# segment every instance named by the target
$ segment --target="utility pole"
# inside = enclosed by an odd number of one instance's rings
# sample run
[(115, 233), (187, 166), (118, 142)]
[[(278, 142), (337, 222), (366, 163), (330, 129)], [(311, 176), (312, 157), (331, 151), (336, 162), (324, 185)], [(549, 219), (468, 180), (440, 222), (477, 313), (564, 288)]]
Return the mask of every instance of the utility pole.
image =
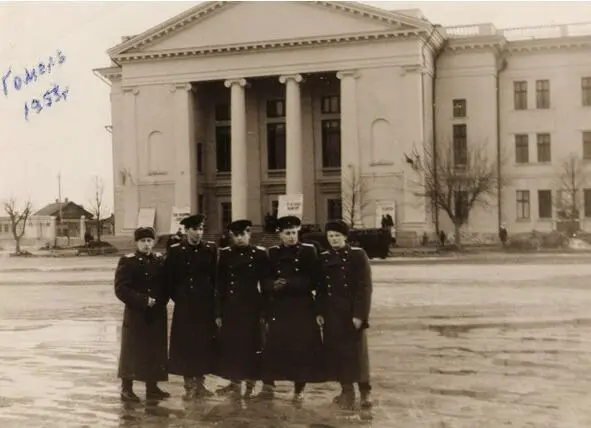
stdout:
[(58, 193), (59, 213), (59, 229), (61, 233), (62, 213), (62, 206), (61, 187), (61, 171), (59, 171), (57, 176), (58, 180)]

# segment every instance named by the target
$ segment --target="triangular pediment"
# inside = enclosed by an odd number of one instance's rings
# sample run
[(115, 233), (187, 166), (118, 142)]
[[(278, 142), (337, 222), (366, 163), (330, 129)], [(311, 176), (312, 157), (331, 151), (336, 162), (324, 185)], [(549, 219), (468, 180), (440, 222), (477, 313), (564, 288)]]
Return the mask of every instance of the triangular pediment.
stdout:
[(297, 40), (309, 40), (335, 37), (356, 36), (366, 34), (378, 34), (391, 32), (424, 31), (431, 25), (426, 21), (353, 2), (308, 2), (274, 1), (272, 2), (206, 2), (139, 35), (133, 37), (109, 51), (110, 56), (138, 53), (147, 53), (227, 46), (243, 45), (257, 43)]

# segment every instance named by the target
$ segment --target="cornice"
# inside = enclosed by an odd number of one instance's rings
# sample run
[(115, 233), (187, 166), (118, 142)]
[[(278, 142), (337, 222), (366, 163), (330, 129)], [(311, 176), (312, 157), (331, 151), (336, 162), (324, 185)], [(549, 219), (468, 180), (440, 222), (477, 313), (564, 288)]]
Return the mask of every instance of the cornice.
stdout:
[(158, 25), (130, 38), (122, 43), (115, 46), (107, 51), (108, 55), (112, 57), (119, 55), (125, 51), (132, 49), (137, 50), (186, 26), (202, 19), (236, 2), (222, 1), (208, 1), (200, 4), (174, 17), (165, 21)]
[(111, 82), (121, 80), (122, 78), (122, 71), (121, 67), (106, 67), (102, 68), (97, 68), (92, 71), (97, 74), (101, 77)]
[(591, 48), (591, 36), (579, 36), (577, 37), (566, 37), (529, 40), (524, 40), (509, 42), (505, 45), (505, 50), (511, 53), (531, 53), (556, 50), (572, 49)]
[(467, 38), (457, 39), (449, 39), (447, 44), (444, 50), (455, 52), (487, 49), (491, 49), (496, 52), (502, 51), (507, 42), (505, 38), (501, 36), (496, 35), (494, 36), (475, 36)]
[[(138, 54), (141, 49), (171, 34), (180, 30), (188, 25), (192, 25), (224, 10), (243, 2), (233, 1), (208, 1), (188, 10), (138, 35), (129, 38), (107, 51), (108, 55), (113, 59), (124, 57), (133, 53)], [(391, 32), (428, 32), (434, 27), (427, 21), (363, 4), (356, 2), (330, 1), (313, 1), (308, 2), (316, 6), (347, 14), (362, 19), (376, 21), (391, 26)], [(262, 42), (254, 45), (278, 44), (274, 42)], [(337, 36), (337, 38), (343, 37), (347, 38), (349, 35)]]
[(330, 45), (347, 44), (400, 39), (406, 39), (424, 34), (424, 30), (418, 30), (394, 31), (389, 31), (374, 33), (367, 33), (336, 36), (330, 36), (318, 38), (312, 38), (290, 39), (262, 42), (209, 46), (195, 48), (166, 50), (155, 52), (133, 52), (117, 55), (113, 58), (119, 63), (128, 63), (148, 60), (149, 61), (174, 58), (193, 57), (198, 57), (241, 53), (248, 52), (257, 52), (298, 48), (306, 48)]

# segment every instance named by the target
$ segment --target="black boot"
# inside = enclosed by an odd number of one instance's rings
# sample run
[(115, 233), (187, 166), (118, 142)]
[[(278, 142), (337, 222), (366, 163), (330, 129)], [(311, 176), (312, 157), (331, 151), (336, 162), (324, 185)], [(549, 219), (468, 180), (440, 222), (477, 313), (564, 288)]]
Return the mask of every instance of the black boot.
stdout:
[(122, 379), (121, 393), (120, 395), (121, 401), (128, 402), (136, 402), (136, 403), (141, 401), (139, 397), (133, 392), (133, 381), (126, 379)]
[(340, 394), (333, 399), (333, 402), (339, 406), (344, 409), (353, 409), (355, 404), (355, 394), (352, 382), (346, 384), (342, 383), (341, 386), (342, 390)]
[(146, 385), (146, 399), (153, 400), (161, 400), (170, 397), (170, 393), (167, 392), (162, 390), (158, 387), (157, 382), (147, 382)]
[(189, 376), (185, 376), (184, 379), (184, 384), (185, 394), (181, 397), (185, 401), (189, 401), (195, 398), (196, 398), (196, 393), (195, 382), (194, 378)]
[(305, 382), (294, 382), (294, 392), (293, 401), (299, 403), (303, 402), (304, 398), (304, 391), (306, 384)]
[(360, 405), (362, 409), (371, 409), (373, 406), (373, 404), (371, 396), (371, 391), (372, 389), (370, 383), (359, 383), (360, 399)]
[(253, 391), (255, 387), (256, 383), (256, 382), (251, 380), (247, 380), (245, 383), (245, 388), (244, 397), (242, 397), (246, 400), (251, 399), (253, 395)]

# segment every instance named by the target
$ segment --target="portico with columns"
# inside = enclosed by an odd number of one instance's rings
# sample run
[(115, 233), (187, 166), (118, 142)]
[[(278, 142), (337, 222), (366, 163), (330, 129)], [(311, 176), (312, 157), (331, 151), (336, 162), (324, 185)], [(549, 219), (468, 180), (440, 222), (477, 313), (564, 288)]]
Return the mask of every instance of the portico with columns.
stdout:
[[(395, 200), (397, 207), (396, 226), (423, 230), (431, 225), (424, 200), (414, 196), (408, 185), (411, 173), (402, 155), (425, 143), (432, 125), (429, 116), (432, 57), (443, 39), (429, 22), (407, 15), (390, 12), (356, 3), (328, 2), (206, 2), (141, 34), (128, 38), (109, 51), (113, 66), (97, 70), (111, 85), (116, 226), (118, 235), (132, 232), (140, 208), (155, 208), (157, 233), (169, 233), (172, 207), (184, 207), (207, 214), (209, 231), (219, 232), (230, 219), (248, 218), (260, 226), (281, 194), (302, 194), (304, 198), (303, 223), (321, 224), (340, 210), (344, 217), (352, 197), (355, 178), (364, 182), (362, 211), (354, 221), (360, 226), (375, 227), (375, 207), (380, 201)], [(274, 22), (277, 16), (285, 17), (285, 21)]]

